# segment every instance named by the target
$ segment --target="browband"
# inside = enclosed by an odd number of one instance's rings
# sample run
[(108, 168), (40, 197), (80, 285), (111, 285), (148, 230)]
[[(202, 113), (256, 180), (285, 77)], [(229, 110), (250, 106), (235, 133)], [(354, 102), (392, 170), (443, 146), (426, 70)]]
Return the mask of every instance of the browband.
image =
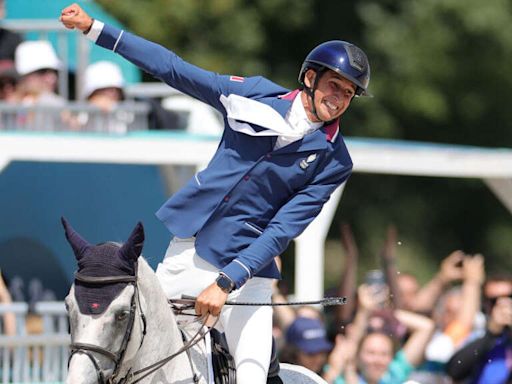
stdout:
[(74, 276), (77, 281), (90, 284), (96, 284), (100, 285), (104, 284), (127, 283), (135, 283), (138, 277), (134, 276), (114, 276), (96, 277), (86, 276), (79, 273), (75, 272)]

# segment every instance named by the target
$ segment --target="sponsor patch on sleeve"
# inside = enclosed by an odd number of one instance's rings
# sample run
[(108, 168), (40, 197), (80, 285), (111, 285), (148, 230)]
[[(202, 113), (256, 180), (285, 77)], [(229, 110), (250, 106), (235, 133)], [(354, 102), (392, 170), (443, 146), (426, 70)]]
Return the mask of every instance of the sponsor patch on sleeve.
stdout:
[(244, 82), (245, 78), (240, 76), (230, 76), (230, 81), (236, 82), (240, 82), (240, 83)]

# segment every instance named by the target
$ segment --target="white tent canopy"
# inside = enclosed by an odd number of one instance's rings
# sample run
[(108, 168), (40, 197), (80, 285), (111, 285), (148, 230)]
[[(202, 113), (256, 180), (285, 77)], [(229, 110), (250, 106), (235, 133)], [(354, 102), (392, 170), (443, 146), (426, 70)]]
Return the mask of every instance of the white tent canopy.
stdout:
[[(12, 133), (0, 132), (0, 171), (12, 161), (78, 162), (83, 163), (151, 164), (164, 166), (171, 165), (191, 165), (201, 168), (207, 163), (217, 148), (218, 138), (170, 132), (166, 133), (153, 132), (123, 136), (111, 136), (76, 134)], [(472, 178), (482, 179), (512, 214), (512, 149), (494, 149), (463, 146), (371, 139), (354, 139), (346, 139), (354, 164), (354, 171), (359, 172), (421, 176)], [(333, 195), (320, 214), (300, 237), (296, 239), (296, 277), (295, 294), (298, 299), (309, 299), (321, 297), (323, 293), (324, 242), (342, 194), (343, 185)]]

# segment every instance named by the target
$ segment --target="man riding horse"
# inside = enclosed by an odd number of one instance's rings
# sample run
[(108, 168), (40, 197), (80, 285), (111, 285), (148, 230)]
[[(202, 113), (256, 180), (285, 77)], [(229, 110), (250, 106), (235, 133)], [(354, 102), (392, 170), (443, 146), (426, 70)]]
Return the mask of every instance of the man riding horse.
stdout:
[(330, 41), (319, 45), (308, 54), (299, 72), (300, 89), (290, 91), (260, 76), (252, 77), (221, 75), (191, 65), (166, 48), (92, 18), (74, 3), (63, 10), (60, 19), (67, 28), (79, 30), (98, 45), (115, 52), (176, 89), (216, 108), (223, 116), (225, 127), (218, 149), (205, 170), (198, 173), (157, 211), (157, 216), (174, 236), (163, 261), (158, 266), (157, 275), (168, 297), (175, 298), (185, 294), (197, 297), (195, 308), (197, 314), (220, 316), (218, 326), (225, 331), (228, 345), (236, 364), (238, 384), (266, 383), (271, 350), (272, 311), (270, 307), (224, 307), (226, 300), (263, 302), (270, 301), (272, 280), (281, 277), (273, 258), (285, 250), (291, 240), (298, 236), (319, 213), (333, 191), (348, 178), (352, 170), (352, 162), (339, 129), (339, 119), (356, 96), (366, 96), (370, 77), (369, 61), (363, 51), (353, 44), (343, 41)]

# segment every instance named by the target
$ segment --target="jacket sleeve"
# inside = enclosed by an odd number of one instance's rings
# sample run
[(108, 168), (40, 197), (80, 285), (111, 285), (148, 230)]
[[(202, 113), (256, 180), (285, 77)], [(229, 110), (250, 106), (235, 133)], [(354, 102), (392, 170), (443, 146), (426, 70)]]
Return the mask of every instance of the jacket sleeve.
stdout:
[[(219, 99), (221, 94), (228, 94), (239, 88), (247, 89), (247, 84), (240, 84), (230, 81), (231, 77), (206, 70), (186, 62), (172, 51), (160, 45), (115, 27), (95, 21), (100, 24), (100, 31), (98, 37), (88, 37), (101, 47), (114, 51), (143, 70), (176, 89), (188, 95), (206, 103), (220, 111), (225, 111)], [(254, 77), (253, 82), (258, 80)]]
[(272, 262), (275, 256), (280, 255), (287, 247), (290, 241), (302, 233), (313, 219), (319, 214), (323, 206), (337, 187), (347, 180), (352, 170), (352, 163), (341, 167), (339, 163), (334, 161), (328, 161), (323, 170), (316, 175), (311, 182), (295, 193), (287, 203), (283, 205), (260, 236), (248, 247), (241, 252), (238, 257), (221, 270), (234, 281), (237, 288), (241, 287), (245, 282), (266, 265)]

